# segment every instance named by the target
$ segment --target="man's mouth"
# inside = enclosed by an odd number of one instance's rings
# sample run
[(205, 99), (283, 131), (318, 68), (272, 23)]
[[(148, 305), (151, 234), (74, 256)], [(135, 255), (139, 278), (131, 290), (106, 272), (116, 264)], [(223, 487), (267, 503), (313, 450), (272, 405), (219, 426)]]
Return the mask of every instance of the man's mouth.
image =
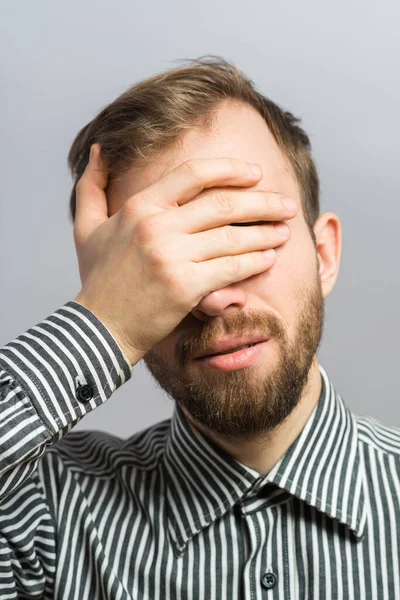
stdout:
[(234, 348), (230, 349), (226, 351), (213, 354), (211, 354), (200, 357), (198, 358), (208, 358), (206, 357), (221, 355), (230, 354), (249, 347), (256, 345), (259, 342), (255, 342), (255, 343), (248, 344)]

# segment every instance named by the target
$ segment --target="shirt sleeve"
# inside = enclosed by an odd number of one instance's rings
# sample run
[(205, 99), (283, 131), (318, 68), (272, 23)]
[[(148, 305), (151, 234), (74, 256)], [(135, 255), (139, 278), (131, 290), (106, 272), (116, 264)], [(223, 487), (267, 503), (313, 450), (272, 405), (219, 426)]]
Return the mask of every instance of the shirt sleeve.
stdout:
[(55, 534), (54, 517), (37, 474), (38, 463), (48, 447), (58, 441), (78, 423), (84, 415), (103, 403), (132, 376), (133, 367), (109, 330), (89, 309), (74, 301), (69, 301), (45, 319), (0, 348), (0, 580), (1, 598), (19, 598), (18, 593), (38, 597), (48, 589), (54, 575), (55, 555)]

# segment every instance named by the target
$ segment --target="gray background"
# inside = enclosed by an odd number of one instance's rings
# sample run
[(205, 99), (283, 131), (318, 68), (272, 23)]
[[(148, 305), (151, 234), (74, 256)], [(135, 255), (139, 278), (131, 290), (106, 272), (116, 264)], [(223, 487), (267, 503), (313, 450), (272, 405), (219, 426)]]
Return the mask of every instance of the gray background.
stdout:
[[(399, 176), (400, 37), (398, 32), (400, 2), (340, 0), (329, 4), (320, 0), (297, 2), (239, 1), (116, 2), (71, 0), (62, 2), (0, 2), (1, 224), (1, 320), (0, 345), (6, 343), (79, 294), (80, 282), (68, 208), (71, 181), (66, 164), (67, 152), (78, 130), (134, 82), (179, 64), (179, 59), (217, 53), (235, 62), (270, 98), (303, 119), (302, 124), (310, 136), (322, 183), (321, 212), (332, 211), (338, 214), (343, 224), (343, 249), (341, 269), (335, 288), (326, 302), (327, 319), (319, 358), (343, 398), (356, 414), (371, 414), (387, 424), (400, 425), (399, 369), (400, 289), (398, 238), (400, 209)], [(142, 362), (135, 366), (132, 379), (100, 407), (85, 417), (76, 429), (104, 429), (124, 437), (172, 415), (173, 403), (156, 386)]]

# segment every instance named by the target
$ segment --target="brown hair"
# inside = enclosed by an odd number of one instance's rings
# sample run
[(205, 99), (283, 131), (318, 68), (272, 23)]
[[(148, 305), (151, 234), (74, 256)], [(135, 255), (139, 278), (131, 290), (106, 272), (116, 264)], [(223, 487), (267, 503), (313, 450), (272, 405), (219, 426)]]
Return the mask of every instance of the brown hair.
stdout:
[(102, 157), (108, 163), (110, 181), (141, 161), (147, 162), (158, 152), (175, 144), (185, 130), (197, 127), (206, 130), (211, 127), (213, 114), (223, 100), (229, 98), (240, 100), (254, 107), (263, 117), (293, 172), (299, 186), (305, 219), (315, 244), (313, 226), (319, 215), (319, 177), (311, 153), (311, 144), (308, 136), (298, 124), (300, 120), (257, 91), (252, 81), (228, 60), (214, 55), (206, 55), (197, 59), (186, 59), (188, 66), (178, 67), (141, 81), (130, 88), (110, 104), (101, 110), (97, 116), (80, 130), (73, 142), (68, 155), (68, 165), (75, 181), (70, 200), (70, 216), (74, 222), (76, 202), (75, 187), (89, 160), (90, 145), (100, 142), (102, 149)]

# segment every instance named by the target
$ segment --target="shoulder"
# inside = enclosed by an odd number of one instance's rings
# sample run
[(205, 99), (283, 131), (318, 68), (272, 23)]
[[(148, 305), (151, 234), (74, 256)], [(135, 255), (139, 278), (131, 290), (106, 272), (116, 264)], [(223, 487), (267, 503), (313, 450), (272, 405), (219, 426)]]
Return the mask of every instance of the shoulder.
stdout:
[(387, 425), (375, 417), (369, 415), (363, 416), (356, 415), (354, 416), (358, 432), (358, 440), (372, 450), (385, 453), (390, 454), (396, 457), (400, 460), (400, 428), (393, 425)]
[(128, 438), (122, 438), (106, 431), (90, 430), (70, 431), (61, 440), (49, 447), (43, 459), (52, 462), (61, 463), (63, 468), (101, 476), (113, 476), (123, 466), (147, 470), (155, 468), (164, 452), (169, 432), (171, 419), (166, 419), (137, 432)]

